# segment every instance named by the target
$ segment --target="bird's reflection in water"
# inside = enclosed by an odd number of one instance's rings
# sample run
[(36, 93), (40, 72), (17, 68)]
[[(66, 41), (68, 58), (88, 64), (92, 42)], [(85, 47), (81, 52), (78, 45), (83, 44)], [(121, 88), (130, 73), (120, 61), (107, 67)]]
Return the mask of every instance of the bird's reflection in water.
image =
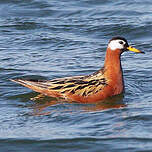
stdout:
[[(66, 101), (62, 99), (58, 99), (44, 96), (40, 94), (36, 97), (31, 99), (34, 100), (34, 105), (32, 107), (33, 111), (33, 115), (38, 115), (36, 116), (45, 115), (49, 115), (53, 112), (58, 110), (63, 112), (75, 112), (75, 110), (78, 110), (80, 112), (89, 112), (98, 111), (115, 108), (122, 108), (127, 106), (123, 103), (123, 94), (111, 97), (103, 101), (97, 103), (91, 104), (80, 104), (73, 102)], [(56, 107), (61, 106), (63, 107), (60, 109)], [(51, 109), (49, 108), (50, 106), (51, 108)]]

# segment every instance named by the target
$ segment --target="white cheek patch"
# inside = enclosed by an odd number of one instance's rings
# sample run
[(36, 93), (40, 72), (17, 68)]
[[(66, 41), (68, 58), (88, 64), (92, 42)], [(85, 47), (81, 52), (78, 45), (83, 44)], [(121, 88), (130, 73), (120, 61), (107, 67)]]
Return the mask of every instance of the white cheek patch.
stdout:
[(110, 50), (123, 49), (124, 48), (123, 44), (120, 44), (119, 41), (121, 40), (113, 40), (108, 44), (108, 48), (112, 49)]

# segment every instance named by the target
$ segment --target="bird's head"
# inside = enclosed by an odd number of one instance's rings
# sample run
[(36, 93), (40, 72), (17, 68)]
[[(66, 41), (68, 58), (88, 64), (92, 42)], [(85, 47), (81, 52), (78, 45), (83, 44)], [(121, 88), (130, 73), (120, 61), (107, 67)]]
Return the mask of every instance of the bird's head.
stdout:
[(125, 51), (132, 51), (138, 53), (145, 53), (137, 49), (132, 47), (131, 45), (130, 47), (126, 39), (122, 37), (114, 37), (109, 41), (108, 45), (108, 49), (111, 49), (109, 50), (114, 51), (119, 50), (121, 54), (122, 53)]

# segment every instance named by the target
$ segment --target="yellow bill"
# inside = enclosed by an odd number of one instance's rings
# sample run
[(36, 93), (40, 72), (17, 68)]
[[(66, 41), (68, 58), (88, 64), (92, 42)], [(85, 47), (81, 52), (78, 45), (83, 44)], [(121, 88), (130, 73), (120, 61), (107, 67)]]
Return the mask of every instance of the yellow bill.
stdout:
[(144, 53), (144, 52), (137, 49), (131, 46), (130, 46), (126, 48), (130, 51), (132, 51), (138, 53)]

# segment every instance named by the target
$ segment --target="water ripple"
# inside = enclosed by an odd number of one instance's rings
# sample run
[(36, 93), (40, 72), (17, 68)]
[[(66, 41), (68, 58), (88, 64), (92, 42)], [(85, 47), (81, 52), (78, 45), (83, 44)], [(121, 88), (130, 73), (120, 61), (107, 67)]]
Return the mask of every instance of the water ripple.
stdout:
[[(46, 0), (24, 0), (20, 1), (12, 0), (0, 0), (0, 98), (0, 120), (1, 124), (0, 131), (0, 141), (1, 151), (69, 151), (127, 151), (152, 151), (151, 146), (151, 132), (152, 90), (151, 86), (152, 64), (151, 59), (152, 57), (151, 50), (152, 45), (151, 40), (152, 31), (151, 33), (152, 24), (151, 7), (152, 2), (150, 0), (142, 1), (138, 0), (132, 1), (123, 1), (121, 0), (113, 2), (110, 0), (84, 0), (70, 1), (64, 0), (58, 1), (54, 0), (50, 1)], [(71, 103), (56, 103), (54, 99), (45, 97), (43, 100), (31, 100), (38, 94), (34, 92), (10, 81), (10, 79), (15, 78), (30, 77), (34, 78), (49, 79), (75, 75), (84, 75), (92, 73), (99, 69), (103, 65), (106, 48), (109, 38), (118, 35), (126, 37), (129, 43), (137, 48), (146, 52), (144, 55), (127, 52), (122, 55), (122, 62), (124, 74), (125, 86), (125, 92), (123, 97), (118, 97), (107, 101), (111, 104), (87, 105)]]

